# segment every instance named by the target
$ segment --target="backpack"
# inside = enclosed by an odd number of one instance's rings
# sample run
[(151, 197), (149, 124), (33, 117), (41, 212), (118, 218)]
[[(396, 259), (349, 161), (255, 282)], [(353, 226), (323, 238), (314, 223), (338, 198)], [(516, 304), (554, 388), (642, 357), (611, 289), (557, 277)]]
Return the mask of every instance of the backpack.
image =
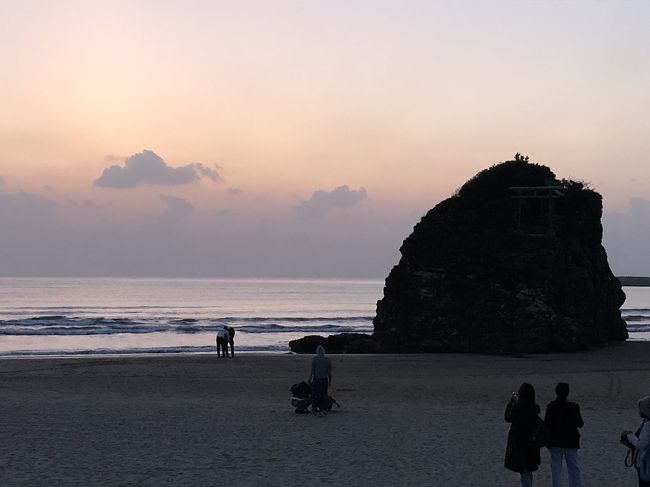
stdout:
[(295, 398), (304, 399), (311, 395), (311, 386), (303, 381), (301, 383), (295, 384), (291, 386), (290, 391)]

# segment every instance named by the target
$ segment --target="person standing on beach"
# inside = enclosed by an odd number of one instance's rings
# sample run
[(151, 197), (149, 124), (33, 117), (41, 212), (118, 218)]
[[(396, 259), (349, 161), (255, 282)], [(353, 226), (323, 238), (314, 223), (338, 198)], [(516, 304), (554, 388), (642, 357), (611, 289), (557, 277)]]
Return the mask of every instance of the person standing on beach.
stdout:
[(332, 369), (331, 360), (325, 356), (325, 348), (319, 344), (316, 350), (317, 354), (312, 360), (310, 375), (308, 381), (312, 386), (312, 411), (314, 415), (324, 415), (327, 408), (328, 394), (328, 388), (331, 384), (332, 376)]
[(531, 487), (533, 483), (532, 472), (536, 471), (540, 463), (540, 448), (534, 444), (533, 438), (535, 434), (540, 407), (535, 402), (535, 389), (530, 383), (522, 383), (518, 392), (513, 394), (506, 408), (504, 416), (506, 422), (511, 423), (508, 438), (504, 466), (509, 470), (520, 473), (521, 487)]
[(235, 329), (232, 327), (224, 326), (224, 328), (228, 333), (228, 342), (230, 346), (230, 351), (231, 355), (234, 359), (234, 341)]
[(228, 343), (230, 338), (227, 330), (222, 327), (217, 330), (216, 340), (217, 352), (217, 356), (219, 357), (221, 356), (220, 352), (223, 351), (223, 356), (228, 358)]
[(580, 470), (577, 459), (577, 453), (580, 435), (577, 429), (585, 426), (582, 418), (578, 404), (567, 400), (569, 393), (569, 384), (562, 382), (557, 384), (555, 390), (557, 398), (548, 404), (545, 415), (544, 420), (548, 429), (549, 437), (548, 445), (551, 457), (552, 487), (562, 487), (561, 474), (563, 457), (566, 462), (570, 487), (581, 487), (581, 481)]
[(645, 467), (646, 473), (649, 468), (647, 464), (650, 460), (650, 396), (646, 396), (638, 401), (639, 415), (643, 418), (641, 424), (636, 432), (628, 431), (624, 431), (621, 436), (621, 442), (632, 450), (633, 465), (637, 468), (638, 482), (639, 487), (650, 487), (650, 479), (642, 479), (641, 470), (645, 461)]

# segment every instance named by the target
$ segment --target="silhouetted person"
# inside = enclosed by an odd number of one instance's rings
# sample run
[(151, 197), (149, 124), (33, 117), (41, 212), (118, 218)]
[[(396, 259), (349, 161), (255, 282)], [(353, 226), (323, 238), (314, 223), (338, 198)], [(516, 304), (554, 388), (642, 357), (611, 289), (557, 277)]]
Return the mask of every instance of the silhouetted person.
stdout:
[(518, 392), (513, 394), (506, 408), (504, 416), (506, 422), (511, 423), (508, 438), (504, 466), (508, 469), (520, 473), (521, 486), (526, 487), (532, 487), (532, 472), (536, 471), (540, 463), (540, 452), (539, 447), (535, 445), (533, 440), (537, 425), (537, 421), (540, 410), (539, 406), (535, 403), (535, 389), (530, 383), (522, 383)]
[(563, 457), (566, 462), (570, 487), (581, 487), (581, 478), (577, 455), (580, 435), (577, 429), (585, 426), (582, 418), (578, 404), (567, 400), (569, 393), (569, 384), (561, 382), (557, 384), (555, 390), (557, 398), (549, 403), (547, 407), (544, 420), (547, 426), (549, 437), (548, 443), (551, 459), (552, 487), (562, 487), (561, 474)]
[(310, 376), (307, 382), (312, 384), (312, 411), (314, 415), (323, 415), (328, 407), (327, 401), (328, 399), (328, 386), (331, 385), (332, 375), (332, 368), (330, 359), (325, 356), (325, 351), (324, 346), (318, 345), (317, 350), (317, 355), (312, 359)]
[(217, 356), (220, 357), (222, 351), (224, 357), (228, 357), (228, 349), (229, 333), (225, 328), (221, 328), (217, 330), (216, 340), (217, 350)]
[(633, 464), (637, 470), (639, 487), (650, 487), (650, 479), (642, 480), (640, 471), (643, 461), (647, 462), (650, 461), (650, 395), (639, 400), (638, 405), (639, 411), (639, 415), (643, 418), (640, 426), (636, 432), (628, 431), (624, 431), (621, 436), (621, 442), (632, 449), (632, 454)]
[(230, 348), (231, 357), (234, 357), (234, 341), (235, 329), (232, 327), (225, 326), (226, 331), (227, 331), (229, 336), (228, 341)]

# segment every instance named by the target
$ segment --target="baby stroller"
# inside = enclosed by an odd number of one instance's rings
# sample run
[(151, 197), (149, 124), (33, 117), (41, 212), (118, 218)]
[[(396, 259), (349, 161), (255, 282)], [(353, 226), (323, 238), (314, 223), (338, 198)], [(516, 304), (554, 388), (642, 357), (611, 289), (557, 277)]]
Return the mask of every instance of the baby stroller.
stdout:
[[(311, 385), (303, 381), (302, 382), (292, 385), (290, 391), (292, 395), (291, 404), (296, 408), (295, 411), (298, 414), (305, 414), (309, 412), (308, 409), (312, 402), (311, 395), (312, 390)], [(326, 411), (330, 411), (335, 404), (338, 409), (340, 405), (332, 396), (328, 396)]]

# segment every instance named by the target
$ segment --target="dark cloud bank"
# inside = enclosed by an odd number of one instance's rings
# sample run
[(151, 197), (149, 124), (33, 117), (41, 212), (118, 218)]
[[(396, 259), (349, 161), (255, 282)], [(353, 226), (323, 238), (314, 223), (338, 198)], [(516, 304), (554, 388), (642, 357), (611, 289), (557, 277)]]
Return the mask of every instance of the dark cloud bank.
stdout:
[[(255, 277), (366, 277), (383, 278), (399, 259), (398, 249), (421, 215), (411, 212), (395, 211), (390, 214), (369, 211), (361, 204), (368, 198), (365, 189), (353, 190), (342, 186), (331, 191), (317, 191), (287, 215), (274, 217), (236, 212), (199, 212), (187, 201), (172, 195), (160, 195), (161, 207), (157, 213), (138, 219), (119, 221), (103, 217), (102, 209), (93, 204), (79, 204), (73, 208), (69, 202), (52, 200), (32, 193), (0, 191), (0, 276), (124, 276)], [(625, 211), (603, 215), (604, 243), (612, 268), (617, 275), (650, 275), (650, 200), (636, 197)]]
[(152, 151), (147, 150), (133, 155), (125, 160), (124, 166), (113, 165), (105, 169), (100, 177), (93, 182), (93, 186), (111, 188), (132, 188), (141, 184), (160, 185), (176, 185), (193, 183), (205, 177), (217, 182), (221, 179), (216, 169), (212, 169), (200, 163), (193, 163), (175, 168), (168, 166), (165, 161)]

